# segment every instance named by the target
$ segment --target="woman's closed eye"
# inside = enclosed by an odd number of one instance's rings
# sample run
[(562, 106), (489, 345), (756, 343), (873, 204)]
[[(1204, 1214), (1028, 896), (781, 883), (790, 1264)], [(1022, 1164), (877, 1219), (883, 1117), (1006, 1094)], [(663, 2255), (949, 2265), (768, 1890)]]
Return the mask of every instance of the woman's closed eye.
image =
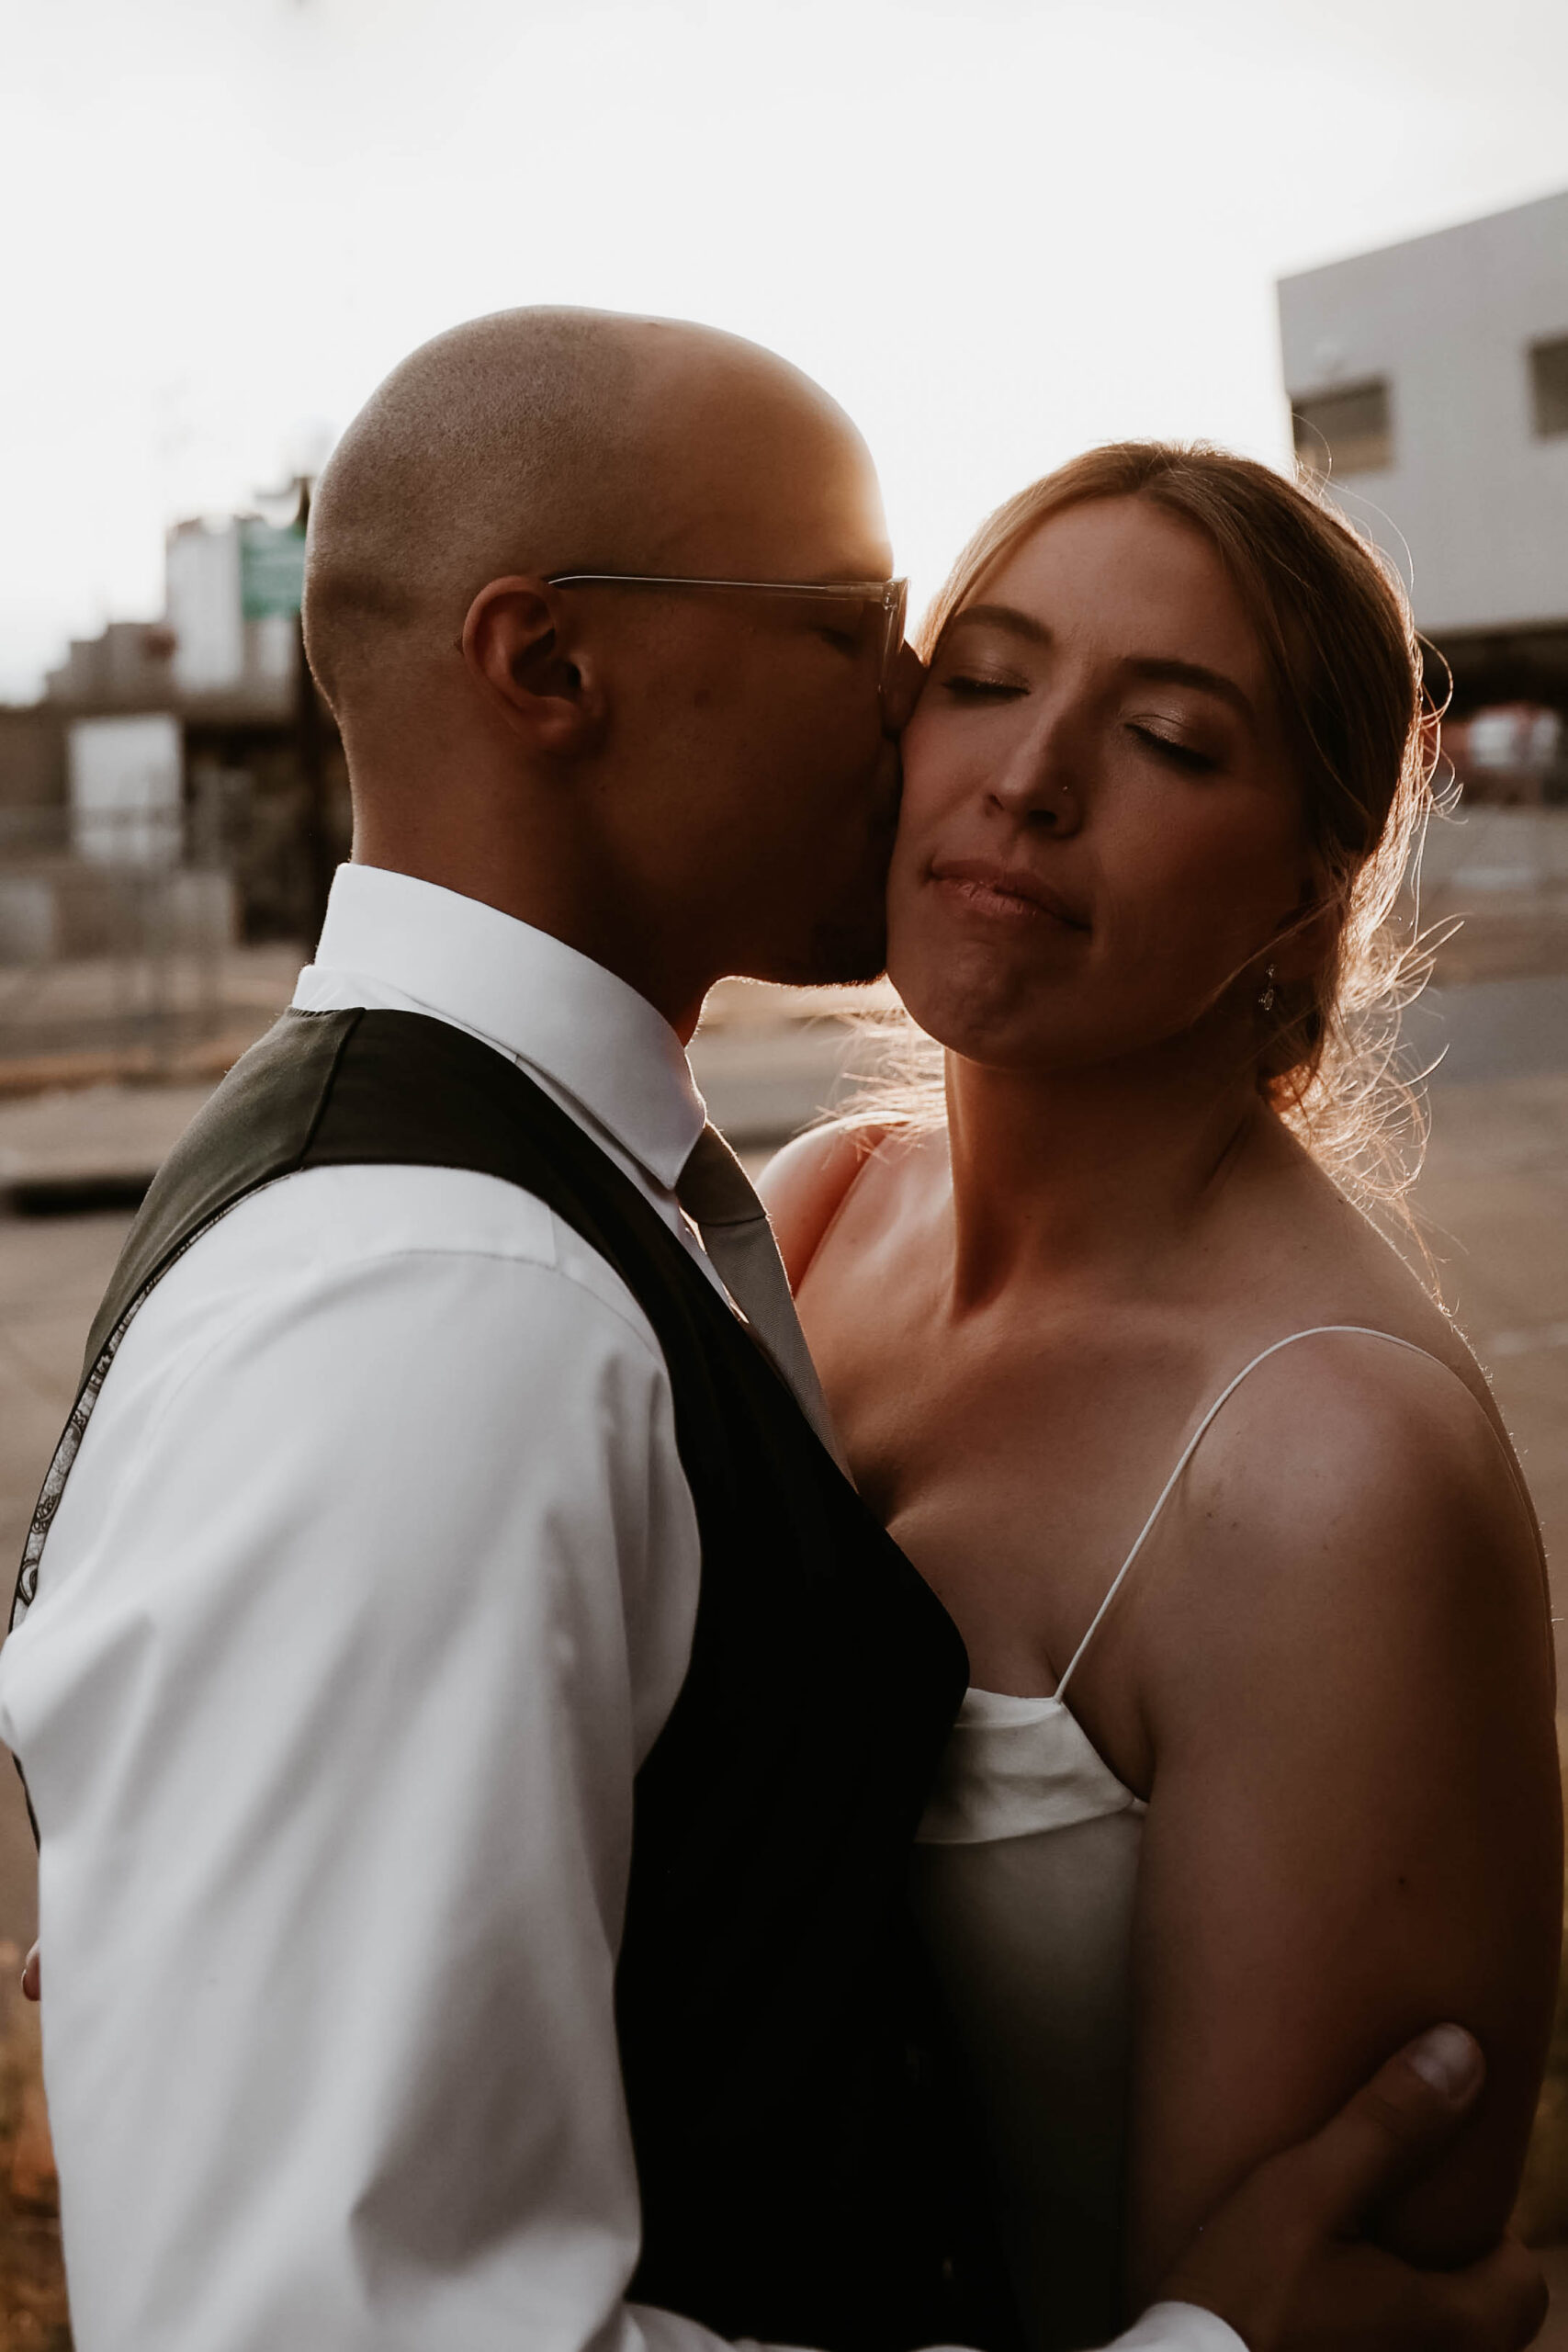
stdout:
[(941, 681), (942, 690), (958, 700), (974, 700), (1022, 695), (1028, 691), (1027, 685), (1014, 677), (994, 675), (976, 671), (961, 671), (945, 675)]
[(1217, 756), (1183, 741), (1179, 736), (1166, 732), (1162, 726), (1147, 721), (1129, 720), (1129, 730), (1158, 756), (1191, 774), (1213, 773), (1222, 763)]

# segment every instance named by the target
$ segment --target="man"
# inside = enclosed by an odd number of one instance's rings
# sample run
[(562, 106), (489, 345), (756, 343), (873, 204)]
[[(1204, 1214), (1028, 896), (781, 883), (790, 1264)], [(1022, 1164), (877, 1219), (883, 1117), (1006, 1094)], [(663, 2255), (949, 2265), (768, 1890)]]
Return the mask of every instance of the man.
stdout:
[[(473, 323), (415, 353), (352, 425), (320, 485), (306, 596), (310, 655), (344, 731), (356, 839), (293, 1012), (220, 1090), (149, 1195), (89, 1344), (89, 1374), (28, 1548), (19, 1626), (0, 1667), (0, 1726), (25, 1767), (40, 1831), (46, 2058), (80, 2352), (272, 2352), (272, 2347), (702, 2346), (746, 2336), (857, 2352), (1006, 2337), (1009, 2324), (934, 2016), (901, 1928), (904, 1857), (965, 1670), (953, 1628), (844, 1480), (755, 1196), (705, 1124), (681, 1047), (721, 974), (805, 981), (871, 976), (881, 965), (881, 890), (910, 674), (874, 471), (847, 420), (795, 371), (734, 338), (655, 321), (526, 311)], [(1129, 2340), (1195, 2351), (1303, 2337), (1509, 2345), (1539, 2317), (1535, 2278), (1506, 2253), (1462, 2281), (1427, 2281), (1337, 2235), (1459, 2117), (1479, 2082), (1478, 2053), (1452, 2029), (1392, 2065), (1327, 2134), (1246, 2186)]]

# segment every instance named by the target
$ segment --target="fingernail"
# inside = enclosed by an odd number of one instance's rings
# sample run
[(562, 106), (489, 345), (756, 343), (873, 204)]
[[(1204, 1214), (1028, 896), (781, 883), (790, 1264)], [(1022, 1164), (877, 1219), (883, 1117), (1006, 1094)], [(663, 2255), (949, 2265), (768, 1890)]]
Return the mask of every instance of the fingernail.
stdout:
[(1418, 2075), (1450, 2103), (1459, 2104), (1479, 2083), (1484, 2062), (1479, 2046), (1472, 2035), (1455, 2024), (1443, 2024), (1431, 2029), (1407, 2048), (1406, 2057)]

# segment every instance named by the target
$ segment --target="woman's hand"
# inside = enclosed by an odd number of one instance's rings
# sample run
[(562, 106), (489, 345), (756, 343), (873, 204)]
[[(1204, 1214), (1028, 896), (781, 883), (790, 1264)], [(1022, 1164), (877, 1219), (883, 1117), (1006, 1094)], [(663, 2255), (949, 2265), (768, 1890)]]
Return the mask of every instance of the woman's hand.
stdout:
[(39, 2002), (41, 1986), (40, 1973), (40, 1946), (36, 1940), (26, 1957), (20, 1982), (23, 1993), (27, 1999), (35, 2003)]

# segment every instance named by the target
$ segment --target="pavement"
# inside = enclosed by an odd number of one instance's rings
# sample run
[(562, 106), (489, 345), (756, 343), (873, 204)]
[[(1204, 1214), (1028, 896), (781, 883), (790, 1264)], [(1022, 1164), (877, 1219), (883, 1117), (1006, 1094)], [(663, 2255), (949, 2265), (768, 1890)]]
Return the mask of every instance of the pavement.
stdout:
[(12, 1212), (36, 1216), (94, 1207), (133, 1206), (154, 1171), (212, 1090), (212, 1078), (197, 1082), (133, 1084), (110, 1080), (0, 1099), (0, 1198)]
[[(137, 1066), (129, 1076), (106, 1067), (102, 1057), (77, 1056), (62, 1079), (58, 1058), (0, 1059), (0, 1204), (28, 1215), (131, 1204), (224, 1071), (287, 1003), (298, 966), (297, 955), (280, 962), (269, 953), (271, 989), (254, 1002), (249, 1022), (179, 1050), (188, 1077), (165, 1066), (155, 1075)], [(804, 991), (731, 980), (714, 990), (692, 1051), (693, 1065), (711, 1114), (741, 1149), (771, 1149), (815, 1115), (841, 1088), (843, 1065), (863, 1045), (865, 1015), (888, 1014), (897, 1003), (886, 986)]]
[(147, 953), (0, 967), (0, 1099), (113, 1080), (213, 1082), (288, 1000), (302, 956), (295, 946), (270, 942), (206, 953)]

